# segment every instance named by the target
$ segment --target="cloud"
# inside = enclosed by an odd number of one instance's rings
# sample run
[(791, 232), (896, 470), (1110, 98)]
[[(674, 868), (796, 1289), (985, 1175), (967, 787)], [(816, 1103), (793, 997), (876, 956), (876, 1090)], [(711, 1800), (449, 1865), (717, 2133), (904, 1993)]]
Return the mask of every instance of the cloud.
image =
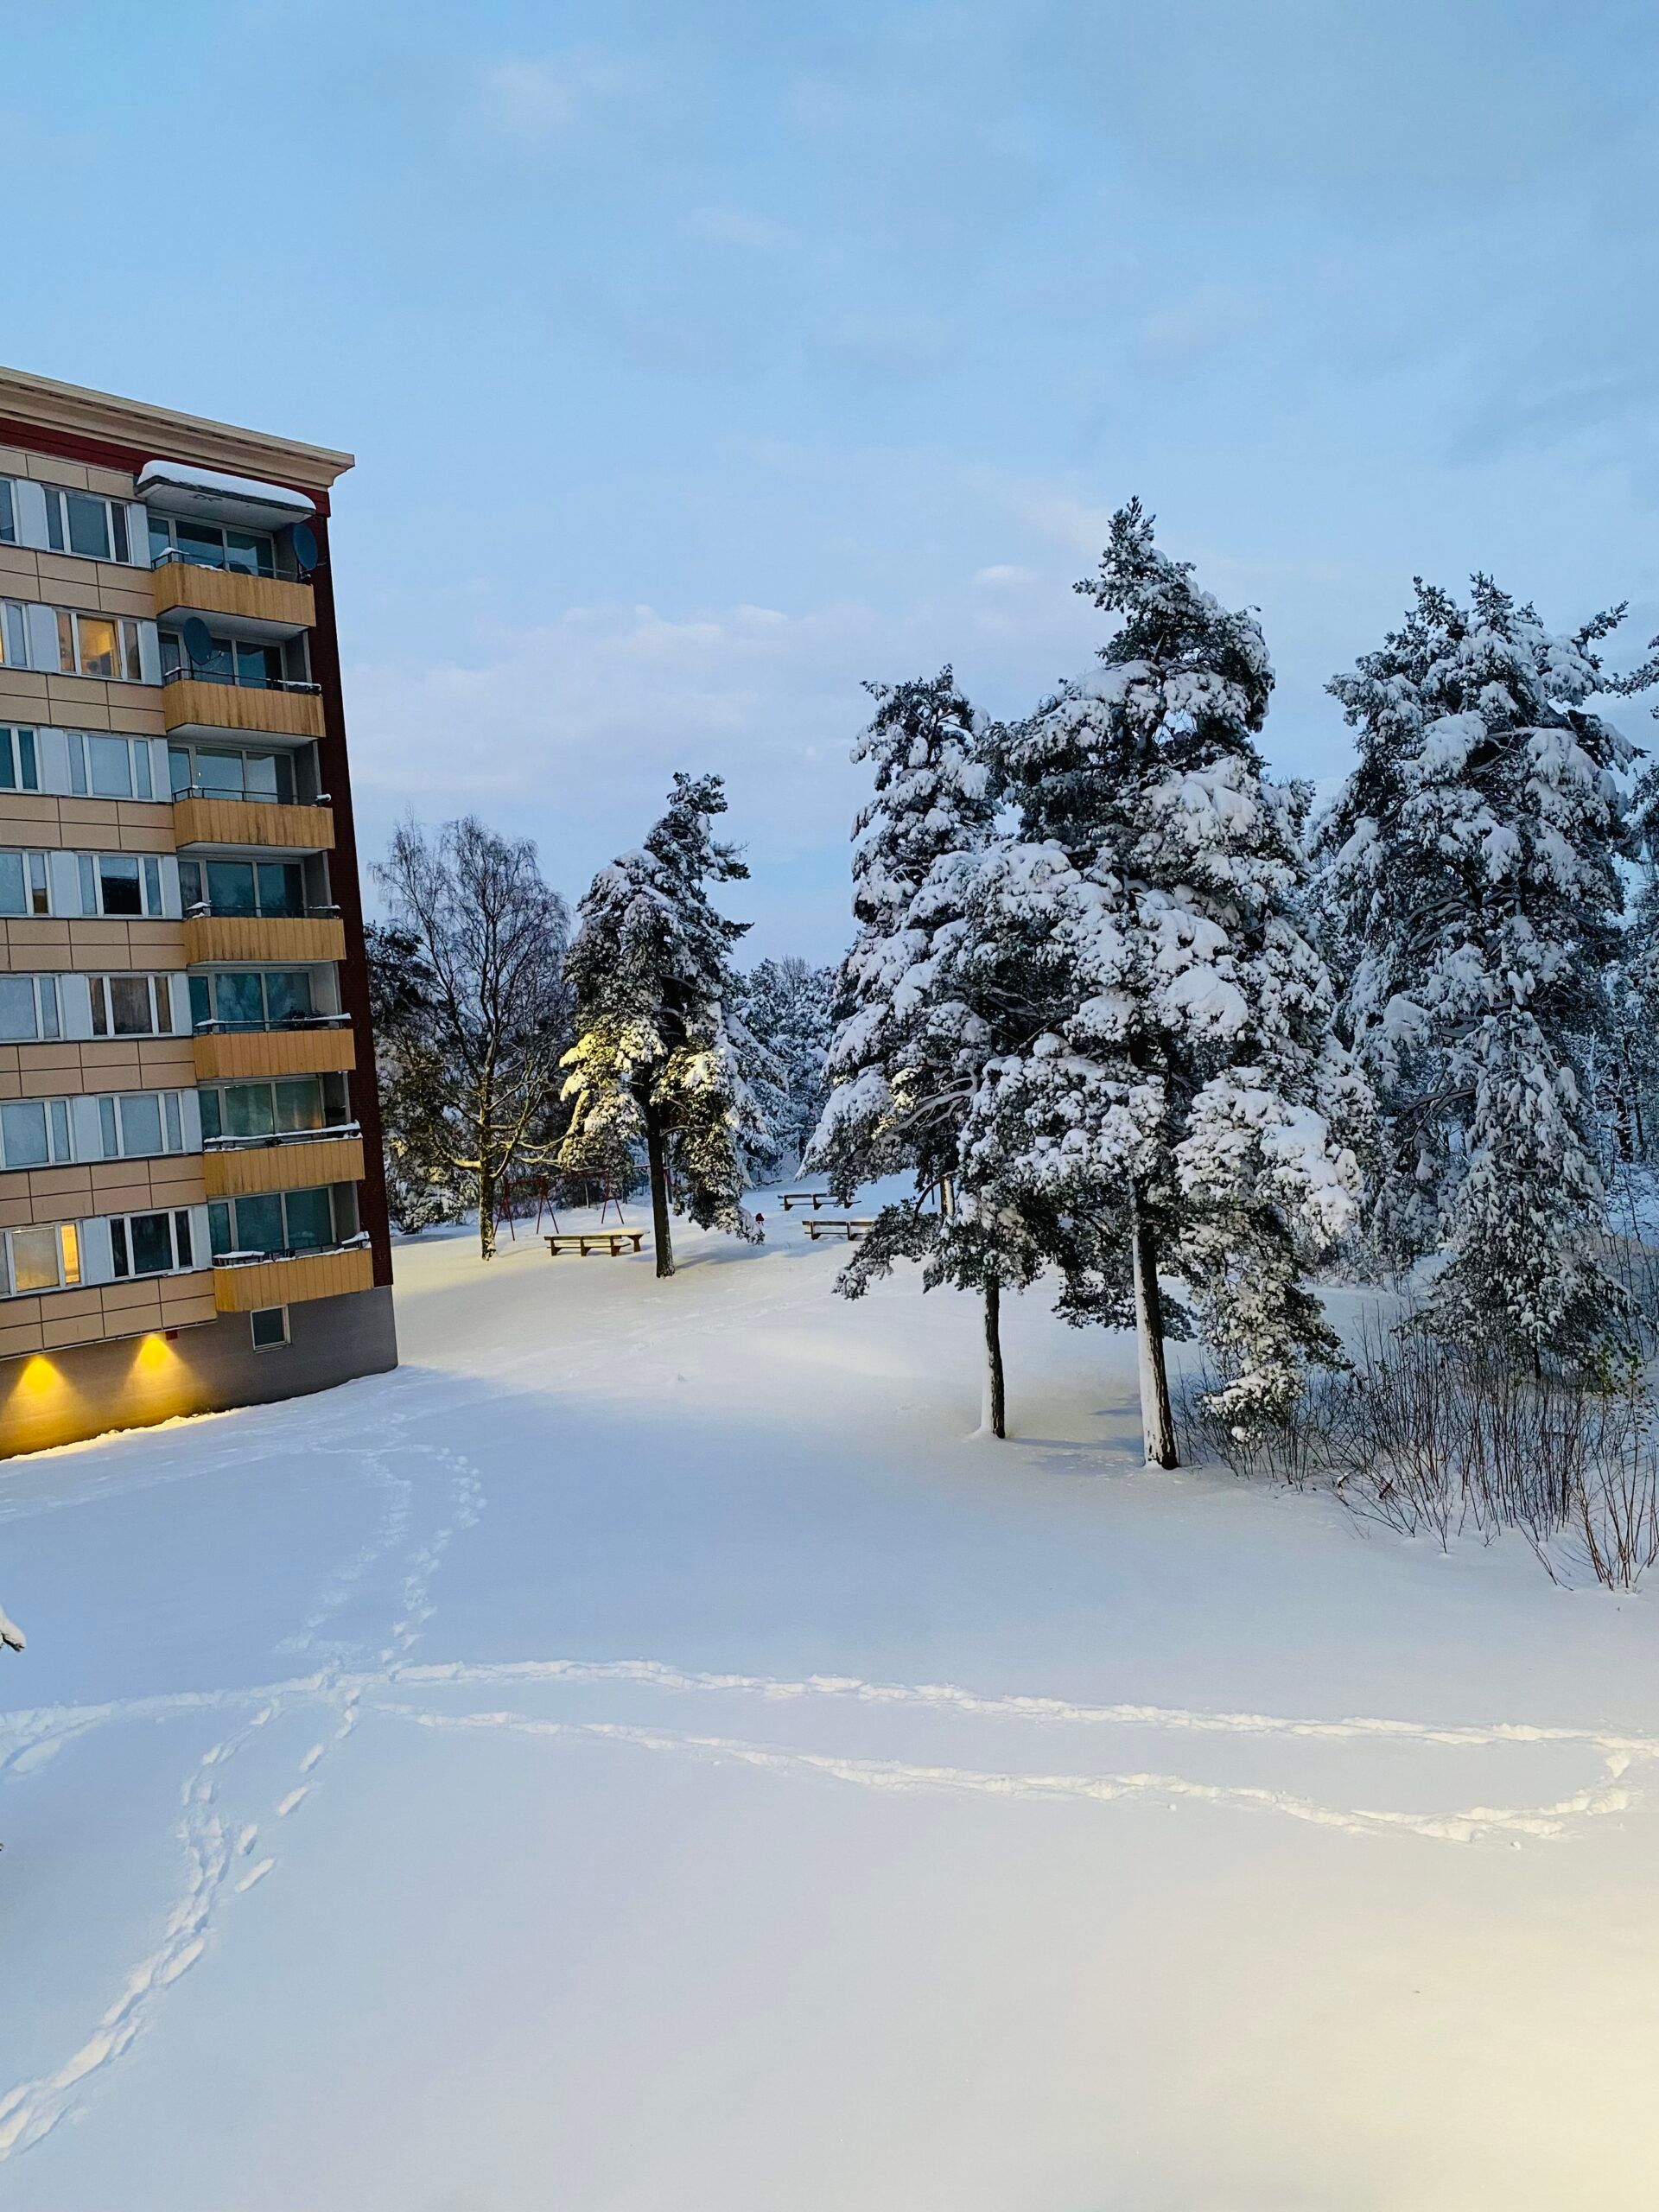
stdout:
[(594, 48), (581, 48), (561, 56), (543, 58), (512, 57), (484, 65), (478, 72), (472, 111), (474, 124), (486, 135), (522, 148), (530, 148), (563, 139), (588, 120), (595, 110), (630, 87), (633, 72), (616, 58)]
[(729, 207), (714, 206), (694, 208), (683, 217), (682, 227), (690, 235), (713, 243), (764, 251), (774, 251), (790, 243), (791, 234), (783, 224)]
[(1135, 351), (1141, 365), (1154, 370), (1179, 368), (1224, 348), (1260, 327), (1264, 318), (1260, 296), (1237, 287), (1211, 285), (1144, 318), (1137, 333)]
[(1064, 584), (1005, 564), (936, 600), (885, 613), (854, 601), (791, 612), (753, 603), (671, 614), (646, 605), (573, 606), (547, 622), (514, 629), (480, 622), (459, 656), (413, 667), (393, 661), (357, 662), (347, 671), (358, 803), (365, 858), (378, 850), (394, 817), (409, 807), (431, 819), (473, 810), (537, 837), (550, 876), (574, 895), (609, 855), (636, 842), (654, 816), (674, 769), (713, 770), (728, 779), (733, 830), (760, 867), (798, 869), (801, 884), (822, 886), (800, 903), (825, 953), (842, 938), (848, 825), (865, 789), (848, 750), (871, 709), (862, 679), (896, 679), (953, 663), (969, 691), (994, 712), (1013, 711), (1041, 694), (1061, 671), (1084, 665), (1098, 623)]

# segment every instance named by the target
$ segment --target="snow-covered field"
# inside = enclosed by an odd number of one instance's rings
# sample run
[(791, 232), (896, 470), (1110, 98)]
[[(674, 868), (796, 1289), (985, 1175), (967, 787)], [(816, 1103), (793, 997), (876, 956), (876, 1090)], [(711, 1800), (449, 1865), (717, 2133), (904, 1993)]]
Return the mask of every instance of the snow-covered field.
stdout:
[(0, 1592), (31, 1639), (0, 1671), (1, 2203), (40, 2212), (1617, 2212), (1659, 2197), (1659, 1667), (1652, 1602), (1554, 1590), (1521, 1549), (1454, 1555), (1358, 1531), (1336, 1507), (1216, 1475), (1144, 1471), (1124, 1344), (1065, 1330), (1030, 1296), (1008, 1314), (1011, 1442), (978, 1443), (975, 1311), (905, 1279), (852, 1307), (830, 1294), (840, 1259), (768, 1205), (764, 1251), (687, 1233), (679, 1278), (656, 1285), (648, 1262), (558, 1261), (522, 1241), (486, 1274), (464, 1236), (399, 1249), (400, 1371), (301, 1403), (177, 1425), (0, 1468)]

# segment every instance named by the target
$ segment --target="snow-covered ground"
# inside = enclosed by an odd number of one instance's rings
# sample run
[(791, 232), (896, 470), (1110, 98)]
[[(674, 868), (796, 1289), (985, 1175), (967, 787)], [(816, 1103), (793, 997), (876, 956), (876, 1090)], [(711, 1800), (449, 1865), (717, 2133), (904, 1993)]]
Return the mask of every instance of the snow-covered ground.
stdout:
[(1362, 1533), (1328, 1501), (1141, 1467), (1126, 1346), (1062, 1328), (1029, 1296), (1008, 1315), (1011, 1442), (967, 1442), (979, 1403), (974, 1308), (902, 1279), (854, 1306), (830, 1295), (842, 1257), (768, 1205), (764, 1250), (685, 1233), (682, 1274), (658, 1286), (645, 1261), (557, 1260), (523, 1240), (485, 1272), (462, 1235), (399, 1249), (400, 1370), (302, 1403), (175, 1425), (0, 1468), (0, 1592), (30, 1634), (24, 1657), (0, 1654), (0, 2204), (44, 2212), (1645, 2212), (1659, 2194), (1659, 1706), (1654, 1604), (1553, 1589), (1521, 1548), (1454, 1554)]

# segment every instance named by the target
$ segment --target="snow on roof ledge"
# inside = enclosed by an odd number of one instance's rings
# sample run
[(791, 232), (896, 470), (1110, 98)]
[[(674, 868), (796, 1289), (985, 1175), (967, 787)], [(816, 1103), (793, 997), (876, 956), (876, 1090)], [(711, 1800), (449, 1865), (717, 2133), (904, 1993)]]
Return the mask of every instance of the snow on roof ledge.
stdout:
[(146, 461), (137, 480), (137, 496), (150, 504), (176, 508), (183, 512), (222, 512), (230, 508), (257, 510), (268, 524), (277, 520), (296, 520), (315, 513), (315, 503), (308, 495), (284, 486), (157, 459)]

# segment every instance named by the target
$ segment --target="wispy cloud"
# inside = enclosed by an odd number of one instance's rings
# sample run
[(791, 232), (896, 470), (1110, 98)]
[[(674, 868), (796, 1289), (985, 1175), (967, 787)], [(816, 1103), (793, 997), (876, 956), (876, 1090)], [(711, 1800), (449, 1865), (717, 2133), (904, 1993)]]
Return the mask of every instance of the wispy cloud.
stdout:
[(598, 48), (585, 48), (548, 58), (509, 57), (483, 65), (477, 72), (472, 115), (475, 127), (486, 135), (524, 149), (566, 138), (601, 108), (631, 88), (635, 76), (632, 66)]
[(694, 208), (683, 218), (682, 228), (690, 235), (711, 243), (763, 251), (773, 251), (791, 243), (791, 234), (785, 224), (731, 207), (710, 206)]

